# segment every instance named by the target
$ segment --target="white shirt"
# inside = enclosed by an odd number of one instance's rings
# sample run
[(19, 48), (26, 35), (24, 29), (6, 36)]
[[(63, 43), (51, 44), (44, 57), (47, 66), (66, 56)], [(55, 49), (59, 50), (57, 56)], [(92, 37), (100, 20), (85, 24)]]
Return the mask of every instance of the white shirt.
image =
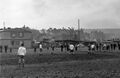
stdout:
[(42, 48), (42, 45), (40, 43), (39, 48)]
[(93, 44), (92, 43), (91, 48), (94, 48), (96, 46)]
[(102, 46), (106, 47), (108, 45), (105, 44)]
[(70, 44), (69, 48), (71, 49), (69, 50), (73, 50), (74, 49), (74, 45)]
[(26, 48), (24, 47), (19, 47), (18, 51), (18, 55), (23, 55), (23, 57), (26, 53)]

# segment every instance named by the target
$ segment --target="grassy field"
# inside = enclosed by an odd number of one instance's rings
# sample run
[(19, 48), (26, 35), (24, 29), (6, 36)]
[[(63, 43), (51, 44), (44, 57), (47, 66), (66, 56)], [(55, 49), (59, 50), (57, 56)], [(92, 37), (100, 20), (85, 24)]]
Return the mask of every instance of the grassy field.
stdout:
[[(32, 50), (29, 50), (29, 54), (28, 52), (25, 58), (25, 68), (23, 69), (18, 68), (17, 64), (18, 60), (18, 59), (15, 52), (17, 51), (15, 49), (13, 53), (1, 53), (0, 56), (0, 78), (37, 78), (120, 78), (120, 53), (112, 53), (96, 52), (96, 53), (91, 55), (89, 54), (85, 51), (76, 51), (74, 55), (69, 54), (69, 52), (62, 52), (62, 54), (59, 50), (55, 50), (54, 52), (51, 50), (44, 50), (43, 53), (36, 52), (35, 54)], [(54, 54), (49, 54), (52, 52)]]

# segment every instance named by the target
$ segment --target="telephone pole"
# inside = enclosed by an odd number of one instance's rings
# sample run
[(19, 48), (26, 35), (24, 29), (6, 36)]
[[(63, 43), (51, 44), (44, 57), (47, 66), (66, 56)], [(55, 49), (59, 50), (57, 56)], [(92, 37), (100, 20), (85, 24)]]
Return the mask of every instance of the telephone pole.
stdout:
[(3, 26), (5, 30), (5, 21), (3, 21)]
[(80, 41), (80, 20), (78, 18), (78, 41)]

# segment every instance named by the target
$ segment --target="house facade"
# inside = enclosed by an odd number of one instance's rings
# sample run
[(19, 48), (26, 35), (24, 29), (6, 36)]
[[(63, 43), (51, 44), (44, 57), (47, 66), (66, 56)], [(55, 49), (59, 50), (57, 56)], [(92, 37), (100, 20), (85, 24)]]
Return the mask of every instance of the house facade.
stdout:
[(28, 30), (27, 30), (24, 28), (15, 28), (11, 29), (6, 29), (0, 30), (0, 46), (4, 46), (2, 47), (7, 46), (9, 47), (7, 48), (11, 47), (9, 48), (17, 48), (21, 45), (19, 44), (22, 43), (24, 44), (26, 48), (31, 48), (32, 43), (31, 45), (32, 39), (32, 32)]

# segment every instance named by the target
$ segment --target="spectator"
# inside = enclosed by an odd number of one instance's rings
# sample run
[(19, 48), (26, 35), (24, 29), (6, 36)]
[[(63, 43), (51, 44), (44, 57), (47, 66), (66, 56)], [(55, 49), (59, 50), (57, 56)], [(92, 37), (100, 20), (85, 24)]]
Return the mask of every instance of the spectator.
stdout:
[(120, 51), (120, 43), (118, 43), (118, 48)]
[(61, 44), (61, 52), (63, 52), (63, 44)]
[(78, 45), (76, 43), (75, 45), (75, 51), (79, 50), (78, 49)]
[(12, 51), (12, 46), (10, 44), (9, 48), (11, 54)]
[(34, 52), (36, 52), (36, 45), (34, 48)]
[(49, 45), (47, 45), (47, 50), (49, 50)]
[(70, 53), (73, 54), (74, 50), (74, 45), (72, 44), (69, 45)]
[(39, 45), (40, 52), (42, 52), (42, 44)]
[(67, 51), (69, 51), (69, 44), (67, 44), (66, 47), (67, 47)]
[(115, 51), (117, 46), (115, 42), (113, 45), (113, 50)]
[(91, 44), (89, 42), (88, 46), (88, 50), (90, 53), (91, 49)]
[(105, 51), (107, 46), (104, 42), (103, 47), (104, 52)]
[(91, 46), (91, 50), (94, 51), (95, 51), (95, 45), (93, 43)]
[(2, 54), (2, 45), (0, 45), (0, 51)]
[(52, 51), (54, 51), (55, 47), (54, 44), (51, 44)]
[(97, 42), (96, 47), (96, 51), (100, 50), (99, 49), (99, 44)]
[(6, 44), (5, 47), (4, 45), (5, 53), (7, 53), (8, 46)]

